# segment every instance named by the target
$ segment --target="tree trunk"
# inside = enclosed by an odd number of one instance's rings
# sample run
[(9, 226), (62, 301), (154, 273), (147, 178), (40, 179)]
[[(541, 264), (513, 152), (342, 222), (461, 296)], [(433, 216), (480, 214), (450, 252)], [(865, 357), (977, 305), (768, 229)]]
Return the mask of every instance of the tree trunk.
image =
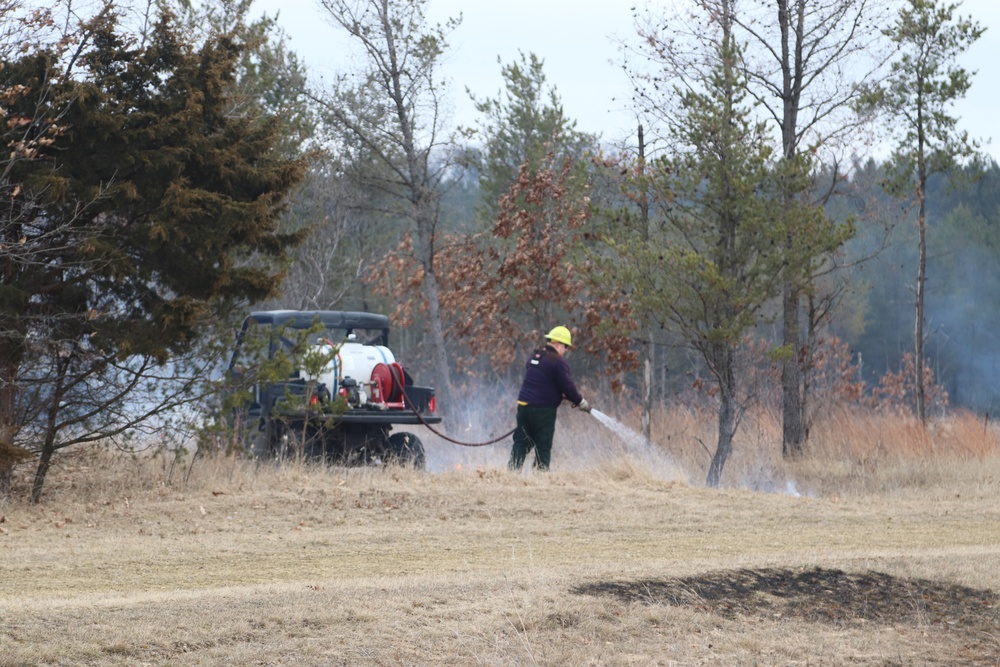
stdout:
[[(642, 361), (643, 371), (641, 424), (642, 434), (647, 443), (651, 442), (651, 423), (654, 345), (652, 327), (647, 334), (648, 338), (643, 348)], [(645, 147), (643, 125), (638, 124), (638, 138), (640, 198), (638, 203), (640, 209), (644, 238), (647, 244), (650, 240), (649, 217), (649, 206), (645, 176)]]
[(39, 462), (32, 485), (31, 494), (31, 502), (37, 505), (40, 501), (44, 482), (51, 465), (52, 458), (56, 450), (55, 441), (57, 431), (55, 427), (56, 409), (63, 397), (63, 387), (62, 380), (64, 376), (64, 366), (60, 363), (59, 381), (54, 392), (48, 418), (48, 424), (44, 441), (39, 458)]
[(47, 420), (45, 432), (35, 476), (33, 481), (31, 493), (31, 502), (37, 505), (40, 501), (44, 482), (51, 465), (52, 459), (57, 449), (56, 440), (59, 429), (57, 425), (59, 410), (65, 396), (67, 373), (71, 363), (70, 357), (58, 359), (56, 372), (57, 380), (53, 386), (52, 393), (48, 399)]
[(40, 502), (43, 486), (47, 473), (51, 467), (51, 463), (54, 452), (54, 447), (52, 441), (47, 441), (41, 452), (38, 465), (32, 485), (31, 496), (31, 502), (36, 505)]
[(644, 346), (643, 370), (641, 427), (643, 438), (647, 443), (651, 443), (651, 422), (652, 400), (653, 368), (653, 359), (654, 347), (651, 339)]
[[(803, 415), (802, 370), (798, 360), (801, 343), (800, 318), (800, 277), (794, 273), (785, 279), (783, 290), (783, 327), (782, 342), (789, 353), (781, 368), (782, 402), (782, 453), (785, 458), (801, 456), (805, 435)], [(805, 6), (797, 3), (790, 9), (788, 0), (778, 0), (777, 4), (779, 28), (781, 33), (781, 82), (782, 114), (781, 122), (783, 158), (790, 164), (795, 160), (798, 140), (797, 134), (799, 106), (802, 90), (802, 66), (803, 30)], [(787, 204), (791, 207), (793, 194), (789, 189), (785, 194)], [(789, 238), (788, 251), (793, 252), (794, 243)]]
[(735, 392), (736, 388), (734, 363), (735, 357), (731, 349), (725, 355), (725, 360), (719, 371), (720, 404), (718, 411), (718, 438), (717, 447), (710, 466), (706, 482), (707, 486), (714, 488), (719, 485), (725, 464), (731, 454), (736, 420)]
[(438, 400), (438, 410), (443, 416), (450, 409), (453, 394), (450, 377), (450, 370), (441, 312), (439, 292), (434, 261), (435, 251), (434, 243), (435, 217), (436, 208), (433, 201), (426, 201), (430, 196), (425, 192), (419, 197), (415, 216), (419, 246), (417, 250), (424, 273), (423, 290), (427, 304), (432, 350), (432, 358), (435, 371), (435, 393)]
[(916, 159), (917, 175), (916, 194), (918, 202), (917, 229), (918, 233), (918, 263), (915, 292), (914, 348), (915, 352), (914, 359), (916, 414), (921, 424), (926, 424), (925, 387), (923, 370), (924, 366), (924, 316), (927, 249), (926, 244), (926, 212), (925, 203), (926, 197), (927, 165), (925, 159), (925, 148), (926, 144), (923, 94), (924, 82), (922, 76), (917, 77), (917, 146)]
[(7, 440), (0, 439), (0, 498), (8, 497), (10, 494), (14, 469), (17, 464), (28, 460), (32, 458), (31, 453)]
[(795, 458), (802, 454), (805, 437), (805, 430), (802, 410), (801, 377), (801, 370), (799, 362), (800, 334), (799, 316), (800, 304), (800, 294), (796, 285), (788, 281), (784, 287), (783, 302), (783, 343), (788, 350), (788, 355), (783, 361), (781, 371), (782, 395), (782, 453), (784, 458)]
[[(825, 313), (829, 312), (829, 303), (822, 298), (817, 302), (816, 291), (805, 294), (806, 302), (805, 313), (807, 330), (801, 356), (800, 365), (801, 378), (802, 382), (800, 411), (803, 433), (803, 444), (808, 442), (812, 424), (812, 419), (810, 415), (810, 401), (812, 397), (811, 374), (815, 367), (817, 351), (820, 343), (820, 325), (825, 317)], [(803, 454), (801, 446), (798, 453)]]
[(450, 370), (439, 299), (439, 290), (434, 273), (428, 272), (425, 276), (424, 289), (428, 304), (429, 322), (433, 347), (433, 357), (436, 375), (435, 394), (438, 399), (437, 411), (444, 416), (452, 406), (453, 391), (450, 376)]
[(9, 497), (11, 489), (13, 468), (13, 465), (4, 461), (0, 461), (0, 498), (4, 498)]
[(916, 414), (921, 423), (926, 423), (926, 407), (924, 370), (924, 324), (925, 290), (927, 251), (926, 243), (925, 180), (921, 175), (917, 193), (918, 201), (918, 265), (915, 292), (914, 359)]
[(0, 369), (0, 442), (12, 442), (17, 429), (16, 405), (17, 393), (17, 379), (18, 365), (14, 363), (5, 363)]

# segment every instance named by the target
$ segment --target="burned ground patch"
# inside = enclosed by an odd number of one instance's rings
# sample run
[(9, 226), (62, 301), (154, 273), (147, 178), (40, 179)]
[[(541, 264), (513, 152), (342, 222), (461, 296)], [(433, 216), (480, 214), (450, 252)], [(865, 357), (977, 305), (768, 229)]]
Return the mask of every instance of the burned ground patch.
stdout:
[(975, 589), (945, 582), (897, 577), (880, 572), (850, 573), (832, 569), (771, 569), (719, 571), (691, 577), (591, 583), (574, 588), (572, 592), (583, 595), (614, 597), (622, 601), (688, 607), (730, 618), (753, 616), (768, 618), (792, 618), (847, 627), (872, 623), (890, 626), (941, 626), (972, 633), (995, 633), (1000, 624), (1000, 596), (990, 590)]

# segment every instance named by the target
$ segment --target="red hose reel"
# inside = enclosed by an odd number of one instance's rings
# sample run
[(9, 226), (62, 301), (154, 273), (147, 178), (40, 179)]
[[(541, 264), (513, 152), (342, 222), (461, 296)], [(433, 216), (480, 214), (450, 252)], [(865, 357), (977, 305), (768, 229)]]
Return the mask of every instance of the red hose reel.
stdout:
[(395, 361), (390, 363), (377, 363), (373, 369), (371, 376), (371, 385), (374, 391), (373, 402), (384, 404), (388, 408), (394, 408), (405, 409), (405, 404), (403, 396), (404, 388), (404, 373), (401, 365)]

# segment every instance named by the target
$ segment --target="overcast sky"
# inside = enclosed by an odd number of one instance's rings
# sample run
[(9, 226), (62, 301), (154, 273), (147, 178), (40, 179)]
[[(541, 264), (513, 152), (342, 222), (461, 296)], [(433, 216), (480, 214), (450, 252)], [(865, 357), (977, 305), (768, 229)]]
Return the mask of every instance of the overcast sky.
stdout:
[[(480, 99), (495, 97), (502, 86), (498, 56), (504, 65), (518, 59), (518, 50), (542, 57), (548, 83), (555, 86), (568, 117), (577, 120), (577, 130), (600, 134), (609, 142), (634, 133), (636, 119), (631, 107), (629, 84), (621, 69), (618, 42), (634, 38), (631, 6), (646, 6), (645, 0), (505, 0), (498, 2), (459, 0), (428, 0), (430, 20), (437, 23), (462, 13), (462, 25), (450, 35), (450, 47), (443, 70), (451, 85), (451, 100), (455, 123), (472, 127), (477, 119), (466, 87)], [(957, 13), (971, 16), (988, 30), (961, 61), (964, 66), (977, 71), (970, 94), (954, 108), (964, 130), (984, 141), (992, 139), (1000, 117), (1000, 0), (964, 0)], [(273, 14), (280, 9), (279, 22), (290, 38), (290, 47), (297, 52), (314, 76), (334, 74), (345, 66), (342, 34), (330, 25), (315, 0), (256, 0), (253, 11)], [(1000, 136), (984, 148), (1000, 162)]]

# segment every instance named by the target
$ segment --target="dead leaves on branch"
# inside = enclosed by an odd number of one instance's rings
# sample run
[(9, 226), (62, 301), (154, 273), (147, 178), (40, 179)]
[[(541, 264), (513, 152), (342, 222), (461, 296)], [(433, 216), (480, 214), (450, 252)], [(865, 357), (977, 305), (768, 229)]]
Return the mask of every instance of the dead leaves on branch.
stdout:
[[(425, 312), (426, 308), (421, 288), (425, 276), (422, 264), (417, 259), (413, 249), (412, 237), (408, 233), (403, 235), (395, 250), (388, 253), (381, 260), (373, 265), (372, 270), (362, 279), (372, 287), (376, 294), (390, 298), (395, 305), (391, 318), (397, 327), (405, 328), (412, 325), (418, 313)], [(406, 298), (397, 298), (402, 293), (406, 293)]]
[(558, 159), (550, 153), (537, 170), (522, 164), (513, 187), (499, 200), (497, 217), (491, 230), (452, 241), (453, 252), (443, 254), (438, 273), (443, 288), (441, 304), (452, 320), (448, 334), (468, 344), (471, 363), (485, 354), (490, 368), (499, 372), (517, 361), (525, 344), (534, 344), (551, 325), (565, 324), (574, 330), (578, 348), (600, 356), (609, 375), (635, 365), (635, 358), (626, 334), (632, 330), (630, 306), (606, 288), (586, 258), (586, 229), (591, 215), (587, 184), (577, 182), (571, 158)]
[[(505, 371), (520, 360), (526, 346), (533, 346), (550, 327), (563, 323), (574, 331), (575, 347), (600, 358), (603, 371), (610, 375), (635, 367), (636, 356), (629, 337), (634, 328), (630, 304), (609, 286), (587, 257), (587, 244), (591, 242), (587, 230), (591, 215), (587, 184), (578, 180), (572, 160), (555, 157), (551, 152), (537, 170), (522, 165), (515, 183), (500, 200), (494, 226), (479, 233), (445, 236), (435, 250), (434, 270), (440, 290), (439, 297), (448, 337), (455, 344), (449, 349), (460, 372)], [(393, 318), (401, 326), (411, 325), (419, 313), (426, 312), (426, 302), (418, 289), (425, 278), (425, 267), (417, 260), (411, 237), (405, 234), (395, 250), (378, 263), (368, 280), (379, 294), (396, 297)]]

